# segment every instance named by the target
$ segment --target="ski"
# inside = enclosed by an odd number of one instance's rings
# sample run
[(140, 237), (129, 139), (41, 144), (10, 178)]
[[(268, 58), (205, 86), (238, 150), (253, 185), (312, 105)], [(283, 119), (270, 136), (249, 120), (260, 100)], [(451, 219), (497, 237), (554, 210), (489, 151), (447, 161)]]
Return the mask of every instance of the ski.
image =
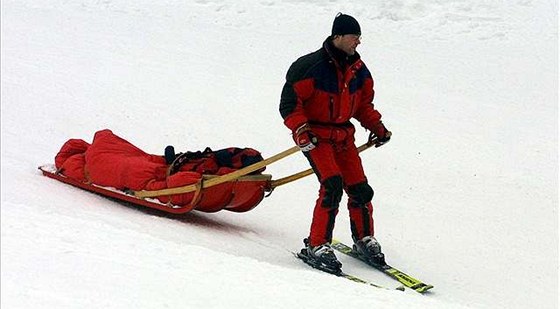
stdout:
[[(311, 261), (305, 252), (301, 251), (303, 252), (298, 253), (292, 252), (296, 258), (300, 259), (300, 260), (314, 268), (333, 275), (344, 278), (351, 281), (368, 285), (377, 288), (389, 290), (393, 290), (387, 287), (382, 286), (355, 276), (344, 272), (340, 269), (337, 270), (326, 267), (320, 264), (316, 264)], [(404, 291), (404, 287), (402, 285), (394, 289), (395, 290)]]
[(387, 264), (385, 265), (376, 265), (368, 263), (360, 257), (356, 251), (351, 247), (335, 239), (334, 238), (331, 244), (332, 248), (340, 252), (352, 257), (360, 260), (391, 277), (407, 287), (414, 290), (419, 293), (424, 293), (428, 291), (434, 287), (434, 286), (425, 283)]

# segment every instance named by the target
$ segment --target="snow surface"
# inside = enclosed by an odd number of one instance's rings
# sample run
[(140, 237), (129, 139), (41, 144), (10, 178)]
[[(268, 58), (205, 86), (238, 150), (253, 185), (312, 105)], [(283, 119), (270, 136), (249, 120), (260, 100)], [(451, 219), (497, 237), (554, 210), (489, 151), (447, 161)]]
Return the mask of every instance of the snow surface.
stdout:
[[(2, 0), (1, 15), (1, 308), (558, 308), (558, 3), (550, 0), (473, 1), (461, 0), (338, 1), (128, 0)], [(361, 23), (364, 38), (358, 49), (376, 80), (376, 104), (394, 137), (389, 145), (365, 152), (362, 157), (375, 194), (376, 233), (391, 264), (436, 286), (430, 295), (377, 289), (312, 270), (292, 256), (307, 234), (318, 183), (313, 176), (277, 189), (254, 210), (241, 214), (224, 211), (212, 214), (192, 212), (179, 219), (114, 202), (41, 176), (36, 166), (53, 162), (58, 149), (68, 138), (82, 138), (90, 143), (95, 131), (107, 128), (148, 152), (162, 154), (165, 145), (174, 145), (179, 151), (236, 146), (254, 147), (269, 157), (293, 145), (278, 112), (279, 97), (287, 68), (297, 57), (317, 49), (330, 31), (332, 20), (338, 11), (354, 15)], [(308, 168), (301, 153), (269, 166), (267, 171), (277, 178)], [(346, 271), (388, 286), (396, 286), (393, 281), (340, 254)], [(347, 212), (342, 206), (335, 232), (338, 239), (351, 242)], [(368, 133), (359, 129), (357, 139), (364, 142)]]

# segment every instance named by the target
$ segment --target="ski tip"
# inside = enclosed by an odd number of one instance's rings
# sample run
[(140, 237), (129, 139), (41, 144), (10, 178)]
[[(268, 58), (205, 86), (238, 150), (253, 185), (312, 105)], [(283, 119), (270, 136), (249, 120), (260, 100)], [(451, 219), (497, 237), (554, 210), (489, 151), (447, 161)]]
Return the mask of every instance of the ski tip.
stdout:
[(422, 294), (427, 293), (432, 291), (430, 290), (434, 288), (434, 286), (432, 285), (425, 285), (421, 287), (415, 289), (415, 291)]

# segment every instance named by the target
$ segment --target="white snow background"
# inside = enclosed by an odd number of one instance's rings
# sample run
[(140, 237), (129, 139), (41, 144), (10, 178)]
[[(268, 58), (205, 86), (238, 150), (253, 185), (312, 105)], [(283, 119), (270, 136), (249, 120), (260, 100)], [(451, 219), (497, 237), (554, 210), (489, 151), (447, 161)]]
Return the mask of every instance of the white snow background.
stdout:
[[(558, 308), (558, 2), (549, 0), (473, 1), (404, 0), (396, 1), (246, 1), (16, 0), (1, 1), (1, 308)], [(91, 141), (95, 131), (107, 128), (149, 153), (161, 154), (168, 144), (180, 151), (236, 146), (257, 148), (267, 158), (293, 145), (277, 109), (287, 67), (299, 56), (318, 49), (330, 31), (333, 18), (339, 10), (357, 17), (364, 33), (359, 50), (376, 81), (376, 106), (394, 137), (388, 145), (362, 153), (367, 175), (376, 193), (374, 198), (376, 234), (391, 264), (435, 286), (429, 295), (378, 289), (325, 274), (306, 266), (289, 252), (299, 250), (307, 233), (318, 186), (314, 175), (277, 189), (252, 211), (240, 214), (223, 211), (211, 214), (192, 212), (178, 219), (124, 205), (43, 177), (36, 166), (51, 162), (63, 143), (72, 137)], [(302, 154), (296, 154), (266, 168), (276, 179), (309, 167)], [(339, 254), (346, 271), (384, 285), (397, 286), (391, 279)], [(334, 236), (350, 244), (349, 218), (343, 200)], [(366, 141), (367, 131), (357, 130), (358, 143)]]

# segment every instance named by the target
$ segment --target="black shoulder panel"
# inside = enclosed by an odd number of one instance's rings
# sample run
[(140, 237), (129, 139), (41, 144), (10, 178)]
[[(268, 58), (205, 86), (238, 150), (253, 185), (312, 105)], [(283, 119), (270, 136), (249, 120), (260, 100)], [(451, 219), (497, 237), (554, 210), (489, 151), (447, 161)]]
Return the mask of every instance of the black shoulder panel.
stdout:
[(323, 50), (319, 48), (319, 50), (301, 57), (294, 62), (290, 67), (287, 73), (286, 78), (288, 82), (292, 83), (312, 77), (312, 72), (315, 67), (320, 64), (325, 59)]

